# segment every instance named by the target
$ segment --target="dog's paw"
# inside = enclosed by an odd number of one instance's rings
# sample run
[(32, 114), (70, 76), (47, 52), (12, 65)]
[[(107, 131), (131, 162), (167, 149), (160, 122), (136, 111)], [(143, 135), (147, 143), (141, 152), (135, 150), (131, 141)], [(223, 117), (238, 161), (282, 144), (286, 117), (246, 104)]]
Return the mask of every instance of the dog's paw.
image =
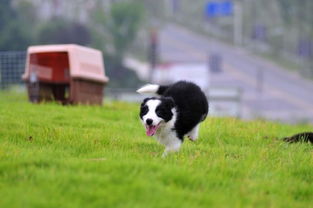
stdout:
[(188, 135), (187, 136), (191, 142), (192, 140), (193, 142), (197, 140), (197, 137), (192, 136)]

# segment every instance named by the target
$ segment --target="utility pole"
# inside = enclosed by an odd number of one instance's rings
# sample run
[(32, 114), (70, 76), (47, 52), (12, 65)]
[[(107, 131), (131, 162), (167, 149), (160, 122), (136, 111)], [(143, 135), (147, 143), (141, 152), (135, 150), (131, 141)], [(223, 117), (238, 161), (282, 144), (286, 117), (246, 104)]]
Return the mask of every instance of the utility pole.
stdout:
[(158, 39), (158, 32), (156, 28), (152, 28), (150, 31), (149, 38), (149, 44), (148, 55), (148, 59), (150, 64), (149, 81), (150, 83), (153, 82), (153, 77), (156, 65), (157, 65), (158, 59), (158, 44), (159, 40)]
[(54, 17), (59, 16), (60, 16), (60, 4), (59, 0), (53, 0), (52, 3), (53, 12), (53, 16), (56, 16)]
[(237, 2), (234, 2), (234, 16), (233, 21), (234, 19), (233, 34), (234, 44), (238, 46), (242, 45), (243, 39), (243, 26), (242, 24), (243, 20), (242, 16), (243, 16), (242, 10), (242, 6), (240, 2), (239, 1), (235, 1)]

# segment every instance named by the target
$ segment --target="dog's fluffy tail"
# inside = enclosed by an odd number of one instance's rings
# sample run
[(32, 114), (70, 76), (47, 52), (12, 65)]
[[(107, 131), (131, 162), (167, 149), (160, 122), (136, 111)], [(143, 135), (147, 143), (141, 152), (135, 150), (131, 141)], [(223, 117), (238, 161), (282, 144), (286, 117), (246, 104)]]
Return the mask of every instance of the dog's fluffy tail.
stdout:
[(143, 94), (152, 94), (161, 95), (167, 90), (169, 86), (165, 86), (154, 84), (148, 84), (146, 85), (145, 85), (137, 90), (138, 93)]

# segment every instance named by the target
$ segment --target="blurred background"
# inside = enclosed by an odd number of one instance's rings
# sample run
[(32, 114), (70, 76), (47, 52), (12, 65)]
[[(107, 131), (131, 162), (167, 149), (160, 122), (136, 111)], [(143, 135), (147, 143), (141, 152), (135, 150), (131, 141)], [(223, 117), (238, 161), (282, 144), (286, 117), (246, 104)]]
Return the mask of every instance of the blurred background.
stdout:
[(0, 90), (13, 89), (24, 90), (25, 86), (21, 78), (25, 68), (26, 51), (28, 46), (46, 44), (64, 44), (73, 43), (98, 49), (103, 52), (106, 74), (111, 80), (105, 88), (107, 99), (137, 102), (143, 98), (135, 93), (136, 89), (147, 82), (169, 84), (182, 79), (196, 82), (208, 96), (210, 104), (210, 115), (215, 116), (232, 116), (245, 119), (262, 119), (293, 123), (313, 123), (313, 0), (296, 1), (290, 0), (201, 0), (194, 1), (180, 0), (55, 0), (2, 0), (0, 4)]

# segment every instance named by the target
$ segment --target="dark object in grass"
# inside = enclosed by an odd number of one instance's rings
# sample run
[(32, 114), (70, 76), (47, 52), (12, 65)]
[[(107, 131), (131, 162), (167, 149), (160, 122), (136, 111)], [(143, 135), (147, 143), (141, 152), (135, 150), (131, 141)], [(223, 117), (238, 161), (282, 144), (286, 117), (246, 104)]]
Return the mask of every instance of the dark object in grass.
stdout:
[(289, 143), (304, 142), (311, 142), (309, 143), (313, 144), (313, 132), (305, 132), (297, 134), (296, 134), (290, 137), (287, 137), (283, 138), (284, 141)]
[(28, 136), (30, 137), (26, 138), (27, 141), (32, 142), (33, 141), (33, 137), (32, 136)]

